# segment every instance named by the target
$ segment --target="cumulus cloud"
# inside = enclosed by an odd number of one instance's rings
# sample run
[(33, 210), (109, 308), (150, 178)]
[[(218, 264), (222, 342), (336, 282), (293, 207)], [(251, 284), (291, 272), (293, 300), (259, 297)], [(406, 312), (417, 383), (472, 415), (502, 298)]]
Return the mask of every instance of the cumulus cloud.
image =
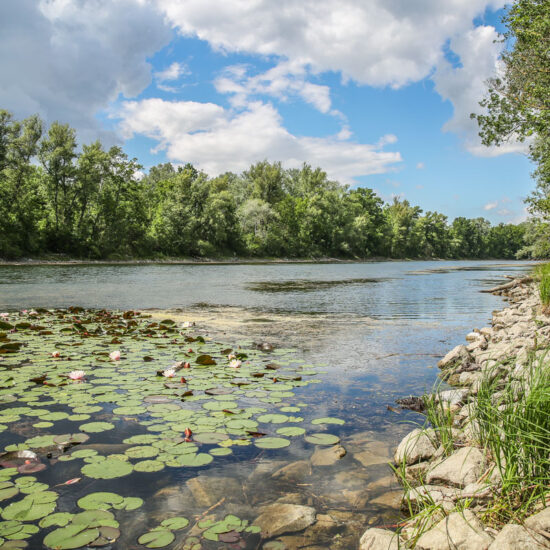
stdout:
[(496, 202), (490, 202), (484, 205), (483, 208), (485, 211), (489, 211), (495, 209), (498, 205), (498, 201), (494, 201)]
[(154, 98), (138, 101), (128, 101), (123, 103), (118, 115), (121, 130), (127, 139), (138, 133), (158, 141), (157, 150), (164, 150), (168, 158), (175, 162), (190, 162), (213, 176), (225, 171), (239, 172), (247, 168), (251, 163), (265, 159), (272, 160), (283, 160), (286, 167), (299, 167), (304, 162), (323, 167), (331, 177), (343, 183), (353, 184), (356, 177), (390, 171), (402, 160), (400, 153), (381, 150), (388, 143), (394, 143), (394, 139), (382, 139), (377, 145), (371, 145), (341, 140), (336, 137), (322, 137), (294, 136), (284, 128), (280, 115), (272, 105), (258, 101), (250, 103), (245, 110), (239, 111), (224, 108), (216, 104), (187, 101), (170, 101)]
[(0, 28), (2, 39), (0, 61), (0, 105), (20, 117), (37, 112), (48, 122), (58, 120), (69, 123), (78, 129), (80, 139), (87, 141), (99, 137), (112, 142), (114, 136), (104, 132), (95, 117), (96, 113), (104, 109), (121, 94), (127, 97), (135, 97), (151, 82), (151, 68), (146, 59), (170, 41), (173, 35), (162, 14), (152, 2), (137, 0), (5, 0), (0, 3)]
[(491, 157), (506, 153), (524, 152), (526, 148), (525, 144), (512, 141), (500, 147), (487, 147), (481, 144), (477, 122), (470, 118), (470, 113), (482, 111), (479, 102), (486, 92), (486, 81), (497, 74), (501, 69), (499, 59), (503, 46), (500, 42), (495, 42), (499, 35), (492, 26), (479, 26), (455, 37), (450, 42), (450, 49), (460, 58), (460, 64), (454, 66), (447, 59), (441, 60), (433, 77), (436, 90), (444, 99), (452, 102), (454, 110), (453, 116), (443, 127), (444, 131), (451, 131), (461, 136), (468, 151), (477, 156)]
[(248, 74), (248, 67), (244, 65), (230, 66), (226, 68), (221, 76), (215, 80), (214, 84), (218, 93), (231, 94), (231, 104), (237, 107), (245, 106), (254, 96), (266, 95), (285, 101), (291, 97), (299, 97), (311, 105), (322, 113), (330, 113), (331, 107), (330, 88), (326, 86), (313, 83), (307, 80), (309, 76), (307, 67), (298, 63), (293, 63), (286, 61), (281, 61), (274, 67), (263, 73), (252, 75)]
[(425, 0), (418, 2), (402, 0), (304, 0), (300, 2), (281, 0), (275, 3), (269, 0), (228, 0), (222, 3), (216, 0), (158, 0), (160, 5), (173, 25), (185, 36), (195, 36), (207, 41), (218, 50), (280, 56), (300, 65), (309, 65), (315, 72), (340, 71), (344, 79), (352, 79), (361, 84), (399, 87), (426, 77), (441, 59), (443, 47), (449, 38), (469, 30), (475, 17), (483, 14), (487, 7), (498, 9), (504, 5), (504, 0)]
[(160, 82), (172, 81), (177, 80), (182, 76), (190, 73), (185, 64), (177, 62), (173, 62), (170, 66), (163, 70), (155, 72), (155, 79)]

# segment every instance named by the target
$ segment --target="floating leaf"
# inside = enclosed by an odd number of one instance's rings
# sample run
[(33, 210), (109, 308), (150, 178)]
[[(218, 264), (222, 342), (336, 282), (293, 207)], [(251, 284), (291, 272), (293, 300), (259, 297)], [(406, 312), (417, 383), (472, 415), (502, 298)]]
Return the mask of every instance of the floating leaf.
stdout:
[(328, 446), (337, 444), (341, 440), (336, 436), (331, 434), (321, 433), (316, 433), (305, 436), (305, 440), (312, 444), (319, 445), (328, 445)]
[(89, 477), (100, 479), (111, 479), (128, 475), (132, 472), (133, 467), (130, 463), (115, 459), (107, 459), (103, 461), (89, 464), (82, 467), (82, 473)]
[(189, 522), (188, 518), (182, 517), (173, 517), (162, 521), (160, 525), (165, 528), (169, 530), (179, 530), (183, 529), (188, 526)]
[(216, 365), (216, 362), (210, 355), (206, 354), (202, 354), (204, 355), (199, 355), (195, 360), (198, 365), (208, 366), (211, 365)]
[(88, 528), (84, 525), (74, 524), (54, 530), (45, 537), (43, 543), (49, 548), (57, 550), (70, 550), (80, 548), (92, 542), (99, 537), (99, 530), (96, 528)]
[(282, 438), (272, 437), (265, 437), (260, 439), (255, 440), (254, 444), (259, 448), (272, 449), (284, 448), (290, 445), (290, 441), (286, 439)]
[(151, 531), (143, 535), (138, 539), (138, 543), (143, 545), (149, 548), (161, 548), (169, 545), (174, 541), (175, 537), (171, 531), (167, 530), (157, 530), (155, 531)]
[(277, 429), (276, 432), (281, 435), (289, 437), (303, 435), (306, 431), (306, 430), (300, 427), (296, 427), (292, 426), (290, 427), (285, 427)]
[(332, 417), (322, 417), (324, 418), (319, 418), (315, 419), (310, 422), (314, 425), (325, 424), (332, 424), (341, 425), (346, 424), (344, 420)]
[(79, 427), (79, 429), (85, 432), (92, 433), (97, 433), (105, 431), (114, 429), (114, 424), (107, 422), (92, 422), (90, 423), (84, 424)]

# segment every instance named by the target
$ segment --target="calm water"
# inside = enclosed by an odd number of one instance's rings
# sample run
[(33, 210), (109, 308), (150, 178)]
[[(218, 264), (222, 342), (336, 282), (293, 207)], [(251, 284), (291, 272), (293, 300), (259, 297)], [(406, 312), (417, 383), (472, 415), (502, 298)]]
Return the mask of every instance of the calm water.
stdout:
[[(370, 463), (364, 452), (387, 458), (417, 415), (404, 412), (399, 414), (388, 409), (398, 397), (424, 392), (437, 381), (437, 359), (464, 338), (472, 328), (486, 325), (493, 310), (503, 307), (501, 298), (478, 292), (501, 281), (504, 274), (525, 272), (531, 267), (526, 263), (456, 262), (390, 262), (357, 264), (77, 266), (0, 266), (0, 311), (37, 307), (54, 308), (74, 305), (122, 309), (151, 309), (152, 315), (166, 316), (166, 310), (178, 319), (195, 321), (200, 331), (228, 344), (271, 342), (275, 347), (296, 348), (296, 356), (310, 364), (322, 366), (321, 383), (297, 390), (295, 399), (309, 404), (310, 415), (343, 417), (347, 423), (336, 431), (349, 452), (336, 466), (309, 474), (302, 484), (269, 477), (275, 459), (283, 464), (308, 458), (312, 450), (297, 444), (267, 456), (244, 452), (201, 469), (201, 474), (246, 481), (248, 494), (232, 504), (241, 505), (240, 516), (254, 518), (254, 508), (292, 492), (294, 501), (314, 505), (320, 513), (329, 513), (340, 522), (334, 541), (328, 543), (326, 533), (309, 543), (328, 548), (353, 548), (361, 532), (369, 525), (384, 525), (395, 521), (399, 516), (387, 465)], [(164, 508), (182, 513), (189, 513), (178, 492), (186, 480), (198, 472), (177, 471), (169, 477), (150, 477), (154, 483), (128, 478), (118, 483), (139, 485), (140, 495), (150, 499), (148, 513), (154, 515)], [(127, 525), (117, 548), (128, 548), (139, 526)], [(291, 536), (283, 540), (287, 548), (297, 548), (301, 543)]]

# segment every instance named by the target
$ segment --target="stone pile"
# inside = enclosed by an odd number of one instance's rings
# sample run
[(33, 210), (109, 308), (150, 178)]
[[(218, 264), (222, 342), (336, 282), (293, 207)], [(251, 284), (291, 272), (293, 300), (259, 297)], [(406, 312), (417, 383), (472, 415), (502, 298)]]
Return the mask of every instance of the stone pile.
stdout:
[(406, 478), (413, 488), (408, 491), (408, 498), (413, 507), (429, 499), (439, 506), (429, 518), (429, 523), (417, 541), (413, 544), (414, 520), (402, 530), (400, 536), (389, 530), (373, 528), (366, 531), (360, 541), (360, 550), (391, 550), (401, 548), (415, 548), (419, 550), (530, 550), (550, 548), (550, 507), (541, 509), (521, 524), (510, 523), (499, 531), (485, 526), (480, 519), (480, 512), (485, 509), (499, 489), (500, 472), (476, 439), (476, 425), (470, 414), (482, 381), (488, 377), (498, 377), (498, 382), (517, 381), (519, 388), (529, 387), (530, 370), (527, 366), (529, 355), (544, 356), (550, 345), (550, 317), (543, 313), (537, 286), (529, 277), (503, 285), (496, 289), (509, 300), (509, 307), (493, 313), (492, 326), (474, 330), (466, 336), (467, 344), (455, 346), (438, 364), (442, 371), (441, 377), (454, 388), (440, 392), (433, 397), (442, 405), (455, 413), (451, 431), (452, 447), (449, 453), (439, 444), (434, 430), (413, 430), (401, 442), (395, 451), (394, 462), (405, 466)]

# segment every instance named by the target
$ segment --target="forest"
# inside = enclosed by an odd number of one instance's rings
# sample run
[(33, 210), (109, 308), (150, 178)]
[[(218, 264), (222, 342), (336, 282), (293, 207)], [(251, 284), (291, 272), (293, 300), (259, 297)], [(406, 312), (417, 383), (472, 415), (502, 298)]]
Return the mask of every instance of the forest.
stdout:
[(119, 146), (105, 149), (99, 141), (79, 147), (75, 130), (65, 124), (54, 122), (48, 129), (37, 115), (17, 121), (9, 111), (0, 110), (0, 258), (5, 260), (27, 257), (37, 258), (58, 255), (84, 259), (195, 258), (205, 257), (308, 258), (332, 257), (354, 259), (381, 258), (493, 258), (538, 257), (547, 255), (546, 225), (534, 219), (517, 225), (507, 224), (492, 225), (484, 218), (468, 219), (460, 216), (450, 223), (445, 214), (423, 210), (398, 197), (386, 204), (371, 188), (349, 188), (329, 179), (323, 170), (305, 164), (299, 169), (284, 169), (281, 163), (264, 161), (255, 164), (241, 174), (227, 173), (211, 178), (190, 164), (175, 167), (170, 162), (153, 167), (144, 175), (137, 160), (129, 158)]

